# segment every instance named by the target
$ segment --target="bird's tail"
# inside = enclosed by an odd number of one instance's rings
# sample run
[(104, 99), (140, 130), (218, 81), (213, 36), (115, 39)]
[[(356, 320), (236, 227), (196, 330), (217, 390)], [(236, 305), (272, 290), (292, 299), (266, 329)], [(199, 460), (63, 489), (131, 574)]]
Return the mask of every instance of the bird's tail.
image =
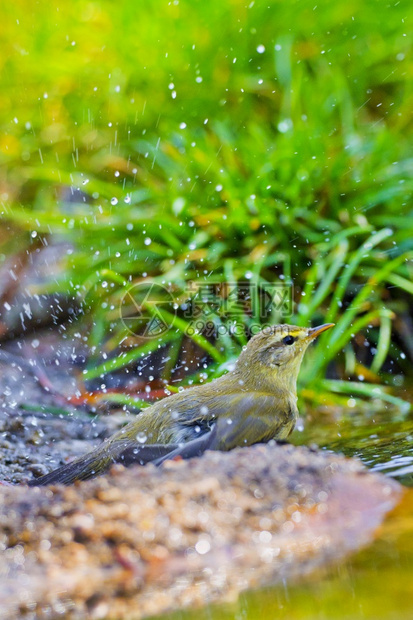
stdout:
[(100, 474), (105, 472), (113, 461), (110, 459), (106, 462), (100, 450), (96, 450), (84, 456), (76, 459), (71, 463), (62, 466), (47, 474), (29, 482), (29, 486), (42, 486), (54, 484), (63, 484), (67, 485), (79, 480), (86, 480)]
[(178, 444), (149, 444), (137, 445), (136, 441), (124, 439), (115, 441), (109, 441), (91, 452), (39, 478), (29, 482), (29, 486), (42, 486), (54, 484), (71, 484), (78, 480), (86, 480), (105, 473), (113, 463), (120, 463), (126, 466), (134, 464), (145, 464), (149, 462), (159, 464), (172, 452), (178, 448)]

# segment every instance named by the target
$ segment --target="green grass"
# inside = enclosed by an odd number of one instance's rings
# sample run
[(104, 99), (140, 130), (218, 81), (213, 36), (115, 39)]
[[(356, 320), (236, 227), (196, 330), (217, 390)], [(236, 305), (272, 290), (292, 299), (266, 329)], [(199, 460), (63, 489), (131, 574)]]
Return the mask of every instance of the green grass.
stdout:
[[(141, 349), (119, 350), (128, 334), (119, 317), (119, 305), (129, 286), (146, 278), (169, 285), (182, 301), (188, 281), (254, 282), (293, 282), (295, 309), (288, 321), (303, 324), (336, 321), (336, 329), (325, 336), (301, 373), (302, 386), (314, 383), (324, 390), (339, 389), (323, 379), (334, 362), (335, 378), (356, 379), (360, 374), (353, 336), (364, 335), (376, 349), (363, 384), (363, 396), (376, 393), (371, 378), (392, 384), (391, 359), (401, 374), (411, 367), (410, 331), (395, 339), (394, 317), (410, 320), (413, 289), (412, 126), (413, 64), (409, 34), (413, 26), (413, 10), (406, 0), (391, 6), (376, 0), (339, 2), (287, 2), (193, 1), (132, 3), (30, 2), (20, 0), (2, 7), (0, 78), (0, 189), (4, 229), (13, 225), (13, 234), (2, 233), (4, 256), (31, 242), (34, 231), (41, 239), (69, 238), (77, 250), (64, 258), (60, 280), (50, 282), (48, 292), (63, 291), (76, 296), (82, 302), (91, 346), (99, 347), (85, 375), (90, 378), (112, 371), (158, 348), (156, 340)], [(245, 340), (226, 336), (212, 342), (199, 333), (192, 336), (211, 362), (210, 377), (222, 371), (222, 362), (235, 356)], [(186, 326), (182, 315), (162, 340), (180, 345)], [(88, 202), (67, 203), (64, 199), (66, 187), (78, 188), (88, 196)], [(119, 356), (106, 362), (99, 353), (121, 350)], [(353, 382), (343, 383), (339, 390), (356, 394)], [(258, 318), (245, 316), (246, 325)], [(271, 321), (284, 320), (274, 312)]]

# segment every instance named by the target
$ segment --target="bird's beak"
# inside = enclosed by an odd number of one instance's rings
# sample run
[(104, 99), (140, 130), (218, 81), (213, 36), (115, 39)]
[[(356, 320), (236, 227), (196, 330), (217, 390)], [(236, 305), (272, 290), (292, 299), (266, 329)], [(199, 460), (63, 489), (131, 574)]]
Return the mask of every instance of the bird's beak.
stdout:
[(308, 335), (307, 337), (311, 340), (315, 339), (317, 337), (323, 332), (333, 327), (336, 324), (330, 323), (326, 324), (325, 324), (312, 328), (311, 327), (308, 331)]

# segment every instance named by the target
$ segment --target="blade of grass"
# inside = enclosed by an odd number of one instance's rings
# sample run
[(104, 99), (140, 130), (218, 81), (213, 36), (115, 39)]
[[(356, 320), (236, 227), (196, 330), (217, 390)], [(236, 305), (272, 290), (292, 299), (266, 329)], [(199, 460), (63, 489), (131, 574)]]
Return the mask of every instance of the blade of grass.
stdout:
[(326, 390), (342, 394), (348, 394), (351, 396), (355, 395), (382, 400), (397, 407), (402, 413), (407, 415), (410, 412), (412, 404), (400, 398), (388, 393), (376, 384), (360, 383), (355, 382), (343, 381), (329, 379), (325, 379), (320, 383)]
[(158, 348), (166, 344), (175, 338), (176, 334), (174, 332), (168, 331), (160, 338), (156, 340), (151, 340), (145, 344), (134, 349), (128, 352), (125, 352), (92, 368), (83, 371), (83, 380), (90, 380), (96, 378), (123, 368), (156, 350)]
[(136, 409), (143, 409), (148, 407), (154, 403), (149, 403), (142, 399), (125, 394), (119, 393), (109, 393), (105, 394), (103, 392), (100, 400), (114, 403)]
[(392, 320), (394, 314), (389, 311), (382, 311), (380, 318), (380, 328), (377, 346), (377, 350), (370, 368), (373, 373), (378, 373), (387, 358), (391, 342)]
[(144, 306), (153, 316), (160, 315), (167, 325), (178, 327), (176, 328), (190, 338), (201, 348), (205, 351), (217, 362), (221, 363), (225, 360), (225, 356), (220, 353), (204, 336), (195, 332), (195, 331), (188, 322), (181, 318), (160, 307), (154, 308), (150, 305), (145, 303)]
[(342, 301), (347, 290), (351, 279), (360, 263), (365, 256), (370, 251), (384, 240), (392, 235), (393, 231), (389, 227), (373, 234), (363, 243), (359, 249), (354, 252), (352, 257), (346, 267), (338, 282), (329, 310), (326, 316), (326, 322), (334, 322), (336, 321), (339, 308), (339, 303)]

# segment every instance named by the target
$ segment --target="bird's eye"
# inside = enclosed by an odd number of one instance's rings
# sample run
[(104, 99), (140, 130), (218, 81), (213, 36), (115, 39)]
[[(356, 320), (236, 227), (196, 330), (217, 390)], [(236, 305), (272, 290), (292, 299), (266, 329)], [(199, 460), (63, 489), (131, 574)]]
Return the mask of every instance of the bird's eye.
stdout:
[(282, 342), (287, 345), (291, 345), (295, 342), (296, 338), (290, 335), (287, 335), (287, 336), (283, 338)]

